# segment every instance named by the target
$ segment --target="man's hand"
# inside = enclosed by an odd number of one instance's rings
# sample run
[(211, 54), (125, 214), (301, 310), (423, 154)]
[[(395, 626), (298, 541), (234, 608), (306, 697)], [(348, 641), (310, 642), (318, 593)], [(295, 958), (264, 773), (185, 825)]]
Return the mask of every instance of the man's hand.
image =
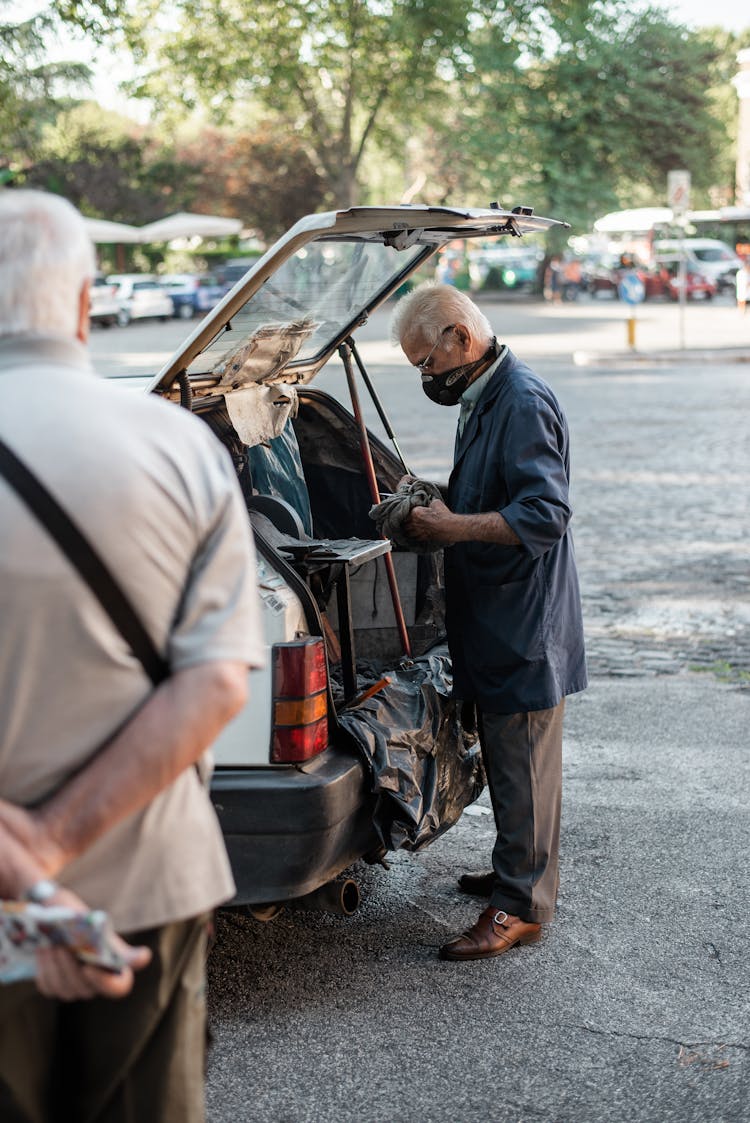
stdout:
[[(81, 963), (67, 948), (47, 948), (37, 952), (37, 974), (35, 980), (37, 988), (44, 996), (65, 1001), (83, 1000), (98, 997), (116, 999), (124, 997), (131, 991), (134, 981), (134, 972), (145, 968), (152, 958), (149, 948), (129, 945), (118, 936), (114, 936), (113, 944), (126, 961), (126, 966), (116, 973)], [(84, 902), (69, 890), (61, 888), (55, 896), (50, 898), (47, 904), (65, 906), (87, 911)]]
[(413, 508), (403, 525), (405, 532), (412, 538), (419, 541), (449, 545), (458, 540), (457, 528), (460, 517), (455, 515), (441, 500), (434, 499), (428, 507), (418, 506)]
[[(94, 997), (121, 998), (130, 993), (134, 980), (134, 972), (143, 968), (150, 962), (151, 954), (148, 948), (131, 946), (118, 936), (114, 938), (115, 946), (127, 963), (118, 974), (78, 962), (71, 952), (64, 948), (44, 949), (37, 954), (37, 973), (35, 981), (40, 992), (46, 996), (66, 1000), (86, 999)], [(3, 802), (4, 817), (0, 822), (0, 897), (11, 900), (20, 900), (27, 889), (39, 880), (54, 875), (54, 865), (43, 866), (26, 848), (18, 834), (24, 834), (28, 825), (24, 810)], [(84, 902), (70, 890), (62, 888), (45, 903), (89, 911)], [(9, 830), (6, 822), (12, 820), (14, 831)]]

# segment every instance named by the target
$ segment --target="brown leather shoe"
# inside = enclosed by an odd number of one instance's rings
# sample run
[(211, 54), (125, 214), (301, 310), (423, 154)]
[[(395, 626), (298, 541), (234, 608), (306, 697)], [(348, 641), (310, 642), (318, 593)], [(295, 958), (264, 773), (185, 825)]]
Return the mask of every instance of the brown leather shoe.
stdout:
[(478, 897), (490, 897), (495, 885), (495, 873), (491, 870), (486, 872), (472, 873), (466, 873), (460, 876), (458, 880), (458, 887), (461, 892)]
[(541, 938), (541, 924), (527, 922), (491, 905), (483, 911), (475, 924), (460, 936), (442, 946), (439, 953), (441, 959), (460, 961), (491, 958), (504, 953), (514, 946), (538, 942)]

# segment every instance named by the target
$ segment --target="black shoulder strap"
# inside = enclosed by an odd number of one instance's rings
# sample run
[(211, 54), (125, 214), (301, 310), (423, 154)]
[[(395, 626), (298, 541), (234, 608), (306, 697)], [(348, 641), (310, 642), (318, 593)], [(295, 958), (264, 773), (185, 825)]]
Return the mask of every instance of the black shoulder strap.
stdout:
[(0, 473), (16, 491), (57, 544), (90, 588), (118, 630), (142, 664), (154, 687), (168, 677), (169, 671), (167, 663), (158, 652), (131, 602), (100, 556), (48, 490), (6, 444), (0, 438)]

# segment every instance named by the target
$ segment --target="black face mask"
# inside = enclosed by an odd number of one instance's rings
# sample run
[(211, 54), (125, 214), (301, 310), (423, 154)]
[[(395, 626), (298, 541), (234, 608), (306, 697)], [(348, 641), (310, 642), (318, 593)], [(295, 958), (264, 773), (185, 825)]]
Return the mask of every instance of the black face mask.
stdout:
[(456, 405), (476, 374), (484, 367), (489, 367), (499, 354), (499, 346), (494, 336), (487, 351), (477, 360), (434, 374), (422, 373), (422, 389), (429, 399), (440, 405), (451, 406)]

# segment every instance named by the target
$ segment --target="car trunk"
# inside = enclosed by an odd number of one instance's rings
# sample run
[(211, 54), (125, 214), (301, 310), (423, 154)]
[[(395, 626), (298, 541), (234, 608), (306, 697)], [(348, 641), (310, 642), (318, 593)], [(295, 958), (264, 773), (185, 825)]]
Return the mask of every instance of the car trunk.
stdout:
[[(483, 774), (470, 713), (451, 699), (452, 673), (444, 632), (442, 552), (421, 555), (395, 550), (392, 555), (410, 653), (406, 656), (387, 578), (384, 554), (349, 567), (340, 561), (315, 557), (321, 547), (343, 548), (380, 541), (368, 511), (372, 504), (355, 418), (338, 401), (321, 391), (300, 388), (298, 413), (278, 437), (249, 449), (241, 443), (222, 405), (200, 411), (234, 456), (259, 551), (270, 558), (304, 603), (309, 631), (325, 638), (329, 677), (329, 728), (332, 742), (357, 754), (365, 762), (373, 795), (372, 816), (383, 849), (419, 848), (449, 828), (482, 789)], [(380, 492), (393, 491), (404, 470), (396, 457), (373, 434), (368, 437)], [(349, 603), (344, 608), (338, 594), (347, 568)], [(305, 553), (308, 544), (314, 547), (312, 558)], [(347, 676), (347, 657), (353, 664)]]
[[(439, 248), (457, 237), (506, 235), (513, 238), (557, 224), (554, 220), (533, 217), (530, 209), (474, 211), (424, 207), (356, 208), (303, 219), (253, 266), (207, 317), (155, 379), (151, 390), (179, 399), (207, 421), (233, 454), (259, 551), (300, 599), (309, 634), (324, 637), (328, 675), (328, 723), (331, 745), (359, 755), (369, 777), (373, 822), (384, 849), (419, 848), (446, 830), (483, 788), (482, 766), (470, 715), (452, 697), (451, 665), (444, 634), (442, 551), (421, 555), (391, 549), (367, 515), (374, 502), (395, 489), (406, 468), (397, 456), (364, 429), (357, 399), (355, 364), (378, 409), (377, 395), (351, 339), (366, 318)], [(337, 351), (347, 369), (352, 411), (309, 384)], [(314, 760), (298, 770), (316, 769)]]

